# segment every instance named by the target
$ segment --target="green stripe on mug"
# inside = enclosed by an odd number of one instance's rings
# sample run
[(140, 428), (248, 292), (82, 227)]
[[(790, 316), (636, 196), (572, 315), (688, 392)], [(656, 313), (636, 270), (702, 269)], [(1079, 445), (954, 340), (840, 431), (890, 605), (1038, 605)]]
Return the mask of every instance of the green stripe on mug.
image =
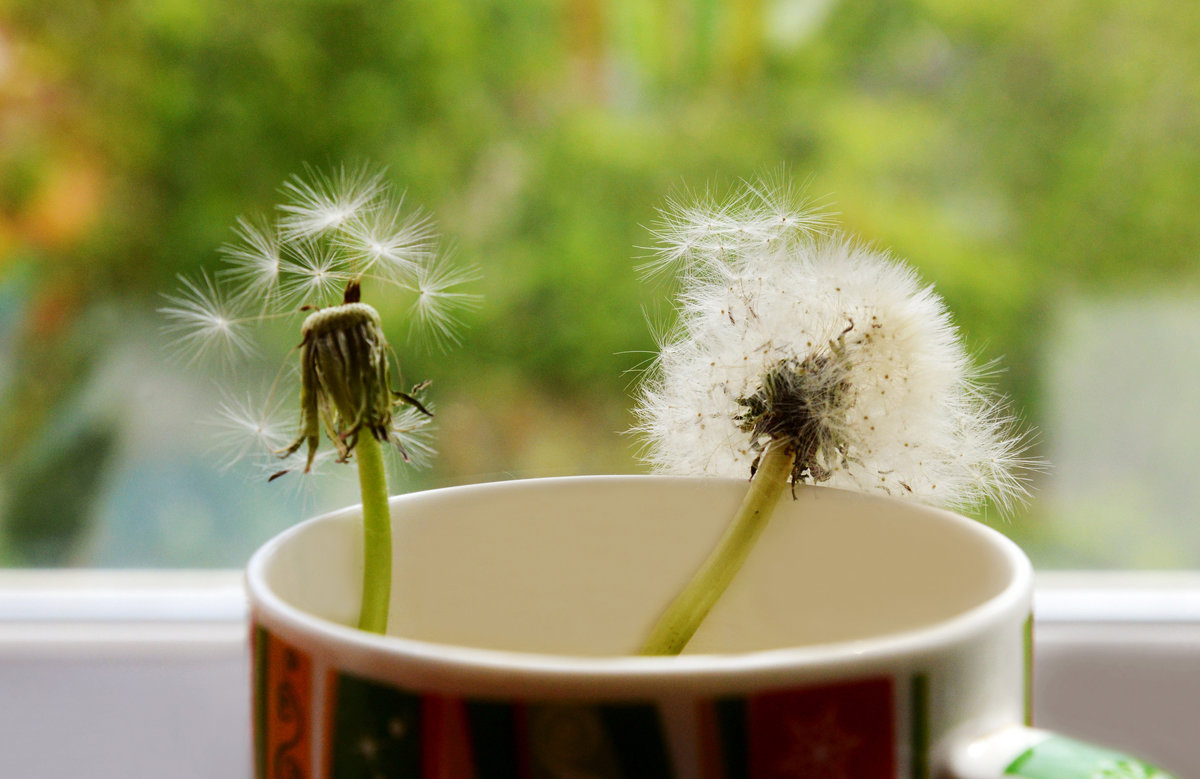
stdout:
[(1027, 750), (1006, 769), (1005, 775), (1027, 779), (1173, 779), (1170, 775), (1150, 765), (1117, 752), (1059, 736), (1051, 736)]
[(930, 743), (929, 728), (929, 681), (927, 675), (919, 674), (912, 677), (910, 711), (910, 754), (910, 772), (912, 779), (928, 779), (930, 775), (929, 760)]

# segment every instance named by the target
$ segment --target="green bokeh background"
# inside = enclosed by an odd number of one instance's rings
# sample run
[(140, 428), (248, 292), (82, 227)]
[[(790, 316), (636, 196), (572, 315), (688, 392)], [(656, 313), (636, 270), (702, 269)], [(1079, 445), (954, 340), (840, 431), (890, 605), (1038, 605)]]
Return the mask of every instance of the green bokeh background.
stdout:
[[(1010, 521), (984, 517), (1022, 541), (1043, 565), (1185, 567), (1200, 563), (1200, 533), (1191, 527), (1197, 458), (1186, 394), (1154, 402), (1145, 386), (1189, 382), (1200, 262), (1200, 7), (1163, 0), (1017, 0), (1013, 2), (780, 0), (443, 0), (437, 3), (342, 0), (0, 0), (0, 562), (8, 565), (237, 566), (261, 541), (307, 512), (355, 499), (336, 485), (318, 497), (241, 480), (214, 467), (195, 428), (212, 384), (165, 361), (154, 311), (179, 275), (213, 264), (238, 215), (271, 208), (281, 182), (303, 166), (372, 159), (436, 218), (458, 258), (482, 268), (485, 305), (472, 315), (461, 348), (442, 356), (402, 348), (406, 376), (432, 379), (441, 425), (438, 464), (397, 484), (405, 490), (493, 478), (642, 470), (627, 430), (634, 372), (654, 346), (646, 320), (669, 318), (668, 289), (639, 281), (635, 268), (658, 208), (673, 189), (732, 186), (740, 178), (785, 171), (834, 208), (845, 228), (910, 260), (947, 300), (980, 361), (1002, 360), (997, 382), (1041, 433), (1039, 447), (1055, 463), (1032, 506)], [(1125, 342), (1109, 347), (1110, 308), (1136, 303)], [(1178, 321), (1146, 320), (1168, 298)], [(1103, 472), (1074, 452), (1106, 453)], [(402, 329), (401, 312), (382, 303), (390, 327)]]

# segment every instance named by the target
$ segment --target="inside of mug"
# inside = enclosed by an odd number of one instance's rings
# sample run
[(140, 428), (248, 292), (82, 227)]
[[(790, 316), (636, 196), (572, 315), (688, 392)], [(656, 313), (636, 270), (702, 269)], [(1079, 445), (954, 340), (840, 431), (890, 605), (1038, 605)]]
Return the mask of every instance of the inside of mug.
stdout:
[[(393, 499), (394, 571), (390, 633), (433, 642), (513, 651), (583, 655), (620, 655), (634, 651), (664, 607), (710, 551), (745, 493), (745, 482), (726, 480), (604, 477), (502, 483), (420, 493)], [(1012, 562), (992, 532), (970, 520), (903, 501), (878, 499), (825, 488), (802, 488), (785, 495), (746, 564), (687, 648), (692, 653), (727, 653), (860, 640), (934, 625), (979, 605), (1003, 591), (1016, 573)], [(353, 626), (361, 585), (361, 532), (357, 514), (345, 512), (302, 525), (281, 544), (265, 571), (267, 583), (286, 603), (322, 618)]]

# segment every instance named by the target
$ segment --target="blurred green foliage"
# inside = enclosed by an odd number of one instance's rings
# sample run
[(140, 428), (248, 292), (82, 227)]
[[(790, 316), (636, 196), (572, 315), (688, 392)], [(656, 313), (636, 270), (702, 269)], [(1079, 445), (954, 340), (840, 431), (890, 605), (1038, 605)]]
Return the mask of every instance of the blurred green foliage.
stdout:
[[(404, 354), (407, 375), (432, 379), (444, 420), (435, 483), (510, 473), (533, 475), (636, 469), (635, 443), (627, 438), (630, 375), (654, 347), (646, 319), (667, 317), (666, 290), (639, 282), (634, 268), (657, 208), (672, 189), (713, 187), (783, 168), (838, 210), (846, 228), (911, 260), (946, 297), (982, 361), (1003, 357), (1001, 384), (1037, 423), (1039, 338), (1059, 296), (1080, 291), (1196, 285), (1200, 252), (1200, 6), (1163, 1), (1023, 0), (996, 5), (933, 0), (842, 2), (834, 0), (444, 0), (436, 2), (341, 0), (0, 0), (0, 430), (6, 453), (1, 483), (0, 559), (23, 563), (19, 535), (35, 521), (21, 510), (48, 445), (102, 459), (121, 448), (62, 442), (63, 418), (82, 436), (104, 435), (112, 410), (90, 411), (84, 403), (97, 359), (149, 318), (176, 275), (212, 263), (236, 216), (274, 204), (276, 187), (303, 165), (362, 158), (383, 162), (411, 199), (434, 213), (459, 257), (483, 267), (486, 305), (473, 316), (462, 348), (447, 355)], [(80, 525), (103, 493), (102, 464), (91, 463), (86, 480), (56, 500), (57, 524)], [(55, 554), (39, 545), (37, 561), (80, 562), (69, 534)]]

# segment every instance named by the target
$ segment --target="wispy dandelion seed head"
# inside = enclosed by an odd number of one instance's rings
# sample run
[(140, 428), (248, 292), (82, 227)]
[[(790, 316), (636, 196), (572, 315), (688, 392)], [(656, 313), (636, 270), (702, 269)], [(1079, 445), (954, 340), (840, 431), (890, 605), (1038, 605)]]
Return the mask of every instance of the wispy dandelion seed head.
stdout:
[[(220, 248), (220, 267), (193, 278), (181, 278), (179, 288), (160, 309), (175, 352), (192, 364), (214, 362), (233, 370), (235, 380), (255, 381), (255, 376), (278, 369), (278, 361), (257, 359), (267, 332), (290, 326), (301, 348), (291, 353), (291, 360), (316, 362), (280, 372), (269, 388), (252, 391), (227, 385), (213, 425), (223, 465), (248, 464), (256, 471), (275, 477), (294, 471), (311, 472), (330, 460), (347, 460), (361, 431), (392, 443), (405, 461), (418, 466), (433, 459), (432, 428), (420, 397), (392, 391), (400, 379), (377, 313), (360, 296), (365, 288), (370, 299), (408, 299), (410, 338), (444, 347), (458, 342), (464, 313), (478, 305), (479, 298), (466, 287), (479, 276), (477, 269), (457, 267), (439, 252), (434, 220), (420, 209), (404, 209), (404, 196), (387, 185), (382, 171), (366, 165), (342, 166), (327, 175), (311, 169), (285, 182), (277, 219), (254, 216), (237, 219), (232, 240)], [(325, 383), (336, 366), (343, 374), (361, 358), (373, 372), (359, 409), (346, 406), (346, 394), (325, 397)], [(365, 310), (370, 332), (330, 336), (330, 342), (349, 363), (318, 365), (331, 354), (325, 346), (310, 348), (316, 336), (306, 326), (317, 311), (319, 319), (358, 329)], [(334, 445), (328, 449), (302, 445), (323, 435)]]

